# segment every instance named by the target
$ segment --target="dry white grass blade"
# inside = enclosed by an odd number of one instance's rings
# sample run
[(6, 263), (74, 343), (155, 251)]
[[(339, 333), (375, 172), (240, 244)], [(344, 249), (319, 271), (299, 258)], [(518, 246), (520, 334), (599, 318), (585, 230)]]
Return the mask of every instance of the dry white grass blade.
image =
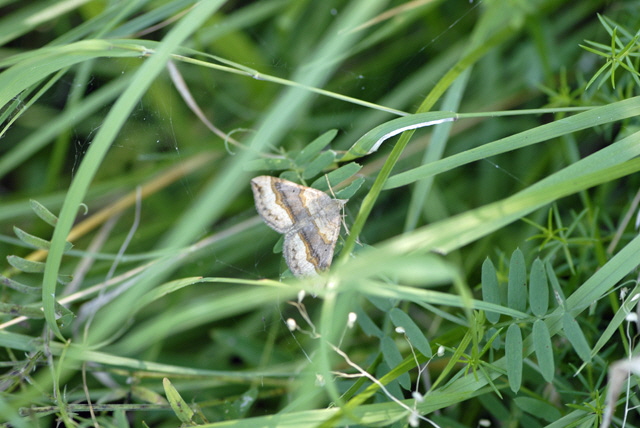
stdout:
[(609, 388), (606, 401), (607, 403), (603, 418), (602, 424), (599, 426), (602, 428), (608, 428), (610, 424), (615, 408), (615, 404), (622, 388), (624, 382), (632, 372), (638, 376), (640, 373), (640, 357), (635, 357), (630, 359), (620, 360), (612, 364), (609, 369)]

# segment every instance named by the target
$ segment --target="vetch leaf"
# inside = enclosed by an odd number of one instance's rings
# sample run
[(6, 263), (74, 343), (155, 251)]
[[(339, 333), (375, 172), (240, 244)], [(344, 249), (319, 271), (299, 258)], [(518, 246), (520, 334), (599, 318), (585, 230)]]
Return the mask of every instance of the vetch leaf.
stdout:
[(561, 418), (562, 415), (558, 409), (552, 405), (544, 401), (529, 397), (517, 397), (513, 399), (515, 403), (522, 411), (543, 419), (548, 422), (554, 422)]
[(322, 153), (318, 156), (310, 163), (306, 165), (304, 171), (302, 175), (304, 179), (309, 179), (319, 174), (333, 163), (335, 160), (336, 155), (334, 151), (329, 150)]
[(300, 152), (295, 158), (296, 165), (303, 166), (310, 162), (317, 155), (334, 139), (338, 132), (335, 128), (326, 132), (314, 140), (310, 143), (303, 149)]
[[(485, 302), (500, 304), (499, 286), (495, 268), (491, 260), (487, 257), (482, 265), (481, 281), (482, 291), (482, 297)], [(493, 324), (498, 323), (501, 314), (495, 312), (487, 311), (485, 314), (486, 318)]]
[(526, 283), (526, 269), (524, 257), (522, 252), (519, 248), (514, 251), (510, 260), (508, 283), (508, 292), (507, 296), (509, 308), (524, 312), (526, 309), (527, 294)]
[(44, 272), (45, 263), (41, 262), (33, 261), (22, 258), (14, 255), (9, 255), (11, 256), (7, 256), (7, 260), (11, 266), (23, 272), (30, 273), (40, 273)]
[(336, 198), (341, 199), (349, 199), (355, 194), (365, 181), (365, 177), (358, 177), (348, 186), (342, 189), (336, 193)]
[(533, 263), (530, 274), (529, 294), (529, 298), (531, 309), (534, 315), (538, 317), (541, 317), (545, 315), (548, 309), (549, 297), (549, 288), (543, 262), (537, 257)]
[(313, 182), (311, 186), (312, 187), (326, 192), (329, 191), (329, 186), (327, 182), (333, 187), (356, 174), (362, 167), (362, 166), (354, 162), (351, 162), (327, 174), (320, 177)]
[(403, 328), (409, 342), (420, 352), (425, 356), (430, 358), (432, 354), (431, 348), (427, 338), (424, 335), (422, 331), (409, 316), (403, 311), (397, 308), (393, 308), (389, 314), (391, 320), (395, 326)]
[(554, 291), (554, 297), (556, 301), (559, 306), (564, 306), (566, 299), (554, 271), (553, 267), (549, 261), (545, 261), (545, 267), (546, 273), (549, 280)]
[(43, 239), (30, 234), (15, 226), (13, 226), (13, 230), (15, 235), (23, 242), (35, 248), (42, 249), (48, 249), (50, 245), (50, 242)]
[(299, 173), (297, 171), (293, 170), (288, 170), (283, 172), (283, 173), (279, 175), (279, 178), (287, 180), (298, 183), (300, 179)]
[(50, 211), (46, 207), (35, 200), (30, 200), (30, 204), (31, 208), (37, 216), (50, 225), (55, 227), (59, 219)]
[[(501, 421), (505, 421), (509, 420), (512, 416), (511, 412), (505, 405), (505, 400), (502, 399), (495, 394), (485, 394), (478, 396), (478, 400), (487, 411), (497, 420)], [(482, 425), (478, 424), (478, 428)]]
[[(403, 358), (397, 347), (395, 343), (389, 336), (384, 336), (380, 343), (384, 361), (392, 370), (401, 364), (403, 360)], [(411, 384), (409, 375), (405, 372), (406, 373), (401, 374), (397, 379), (401, 386), (409, 391), (411, 388)]]
[(282, 157), (270, 157), (266, 158), (263, 158), (251, 160), (245, 163), (243, 167), (245, 171), (257, 171), (268, 170), (277, 171), (288, 170), (294, 168), (295, 164), (290, 159)]
[(553, 350), (549, 331), (546, 324), (543, 320), (539, 319), (533, 323), (532, 337), (534, 349), (540, 370), (543, 377), (547, 382), (552, 382), (554, 375), (554, 363)]
[[(389, 395), (397, 398), (401, 398), (405, 396), (405, 393), (400, 385), (398, 381), (390, 381), (386, 386), (387, 391)], [(375, 368), (375, 375), (377, 378), (381, 378), (395, 369), (388, 367), (386, 363), (382, 360)]]
[[(50, 241), (48, 241), (30, 234), (15, 226), (13, 226), (14, 232), (19, 239), (25, 243), (33, 247), (40, 249), (50, 249)], [(67, 242), (65, 244), (64, 252), (69, 251), (73, 246), (71, 243)]]
[(369, 336), (373, 336), (378, 338), (382, 338), (385, 334), (380, 329), (361, 306), (357, 306), (355, 309), (357, 316), (357, 322), (360, 327), (365, 334)]
[(56, 321), (59, 327), (65, 327), (69, 326), (76, 317), (74, 313), (56, 301), (55, 304)]
[(0, 274), (0, 284), (4, 285), (17, 291), (26, 294), (37, 295), (41, 295), (42, 291), (41, 287), (35, 287), (26, 285), (6, 277)]
[(5, 314), (9, 315), (13, 317), (18, 316), (22, 316), (33, 319), (39, 319), (44, 318), (44, 314), (41, 309), (29, 306), (24, 306), (16, 304), (0, 302), (0, 314)]
[(564, 333), (578, 355), (583, 361), (588, 362), (591, 360), (590, 348), (584, 335), (580, 327), (574, 317), (566, 311), (562, 318), (562, 324)]
[(522, 382), (523, 360), (522, 337), (521, 330), (517, 324), (513, 324), (508, 327), (505, 342), (505, 350), (507, 374), (510, 388), (515, 394), (519, 391)]
[(491, 347), (496, 350), (502, 349), (503, 345), (501, 337), (501, 335), (495, 333), (498, 333), (502, 330), (498, 330), (494, 327), (492, 327), (487, 330), (485, 337), (487, 340), (493, 337), (495, 337), (491, 343)]

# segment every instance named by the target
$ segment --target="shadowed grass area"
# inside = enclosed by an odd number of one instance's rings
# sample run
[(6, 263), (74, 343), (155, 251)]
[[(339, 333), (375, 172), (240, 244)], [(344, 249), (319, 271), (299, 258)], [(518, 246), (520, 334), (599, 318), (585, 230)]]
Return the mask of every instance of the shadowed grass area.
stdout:
[[(640, 8), (633, 2), (508, 1), (263, 0), (259, 2), (123, 1), (4, 2), (0, 10), (0, 252), (4, 257), (0, 311), (0, 423), (7, 427), (62, 426), (432, 426), (637, 426), (636, 378), (619, 371), (636, 351), (633, 315), (639, 290), (636, 284), (640, 245), (632, 219), (637, 211), (640, 162), (638, 43)], [(274, 175), (348, 200), (332, 269), (316, 278), (293, 278), (282, 258), (282, 239), (256, 216), (249, 182), (257, 175)], [(626, 386), (607, 389), (609, 366)]]

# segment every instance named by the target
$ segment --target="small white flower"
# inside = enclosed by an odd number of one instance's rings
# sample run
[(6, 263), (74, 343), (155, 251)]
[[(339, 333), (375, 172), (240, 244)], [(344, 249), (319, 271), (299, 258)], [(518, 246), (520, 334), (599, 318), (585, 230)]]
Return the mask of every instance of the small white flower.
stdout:
[(286, 322), (287, 326), (287, 327), (290, 331), (294, 331), (297, 329), (297, 325), (296, 321), (292, 318), (288, 318)]
[(414, 411), (410, 413), (408, 420), (409, 425), (412, 427), (418, 427), (419, 425), (419, 421), (418, 414)]
[(350, 312), (348, 315), (348, 319), (347, 326), (349, 329), (353, 328), (357, 319), (357, 314), (354, 312)]
[(624, 300), (628, 292), (629, 291), (627, 287), (623, 287), (620, 291), (620, 295), (619, 299), (622, 301)]

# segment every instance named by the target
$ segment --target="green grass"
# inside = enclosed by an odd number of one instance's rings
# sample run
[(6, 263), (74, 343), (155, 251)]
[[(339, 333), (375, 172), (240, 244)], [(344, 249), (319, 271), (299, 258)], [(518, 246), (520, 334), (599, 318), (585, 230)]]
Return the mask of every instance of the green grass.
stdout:
[[(637, 379), (623, 371), (621, 391), (608, 387), (607, 372), (636, 364), (636, 327), (626, 316), (635, 312), (640, 241), (634, 227), (640, 166), (638, 39), (640, 8), (633, 1), (452, 1), (446, 2), (265, 0), (258, 2), (138, 1), (126, 2), (3, 2), (0, 23), (0, 252), (3, 256), (0, 332), (0, 426), (274, 426), (407, 426), (474, 427), (488, 421), (494, 426), (598, 427), (611, 400), (612, 426), (639, 427)], [(280, 237), (257, 218), (248, 181), (261, 174), (280, 176), (349, 199), (332, 271), (318, 278), (293, 279), (282, 260)]]

